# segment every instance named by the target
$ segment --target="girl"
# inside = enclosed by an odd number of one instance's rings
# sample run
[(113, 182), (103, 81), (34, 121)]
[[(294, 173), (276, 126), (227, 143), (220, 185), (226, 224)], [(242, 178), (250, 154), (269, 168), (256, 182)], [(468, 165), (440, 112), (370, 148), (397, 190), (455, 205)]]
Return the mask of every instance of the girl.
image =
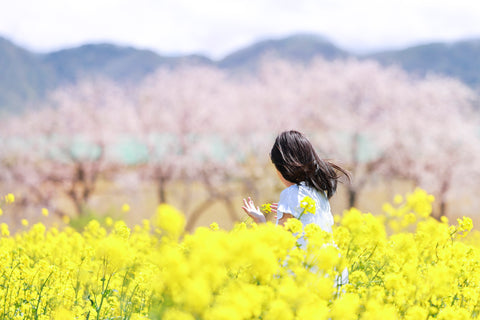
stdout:
[[(272, 211), (276, 213), (277, 224), (283, 225), (289, 218), (298, 218), (304, 226), (311, 223), (316, 223), (323, 231), (332, 232), (333, 219), (330, 208), (329, 200), (335, 192), (339, 178), (339, 173), (350, 180), (350, 176), (347, 171), (334, 164), (320, 158), (307, 138), (300, 131), (284, 131), (277, 137), (270, 153), (271, 161), (275, 166), (280, 179), (286, 187), (281, 193), (278, 204), (271, 204)], [(244, 204), (243, 209), (256, 223), (266, 222), (265, 217), (249, 196), (247, 200), (243, 199)], [(336, 278), (335, 283), (337, 287), (348, 283), (348, 269), (346, 268)], [(301, 248), (306, 248), (305, 240), (302, 235), (297, 241)]]
[[(350, 180), (349, 172), (334, 164), (320, 158), (307, 138), (300, 131), (284, 131), (278, 135), (270, 153), (271, 161), (275, 166), (280, 179), (286, 187), (281, 193), (278, 204), (271, 204), (272, 211), (276, 213), (276, 223), (282, 225), (290, 218), (298, 218), (304, 226), (310, 223), (314, 223), (320, 226), (324, 231), (332, 232), (333, 219), (330, 208), (329, 200), (335, 193), (340, 174)], [(265, 217), (250, 197), (243, 200), (244, 204), (243, 209), (256, 223), (266, 222)], [(305, 214), (305, 199), (313, 199), (314, 209), (310, 209), (312, 214)]]

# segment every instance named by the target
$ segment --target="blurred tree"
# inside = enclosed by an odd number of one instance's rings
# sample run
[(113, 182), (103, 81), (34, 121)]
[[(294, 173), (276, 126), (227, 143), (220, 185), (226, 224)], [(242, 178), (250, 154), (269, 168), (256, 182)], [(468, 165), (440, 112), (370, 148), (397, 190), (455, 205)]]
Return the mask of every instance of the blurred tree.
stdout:
[[(237, 155), (231, 148), (228, 137), (231, 130), (229, 126), (229, 94), (235, 90), (222, 71), (207, 67), (189, 67), (177, 69), (176, 71), (160, 70), (141, 84), (136, 92), (133, 116), (129, 117), (131, 133), (146, 146), (147, 154), (141, 167), (143, 179), (154, 181), (157, 186), (159, 202), (167, 202), (167, 188), (170, 183), (180, 181), (184, 183), (183, 209), (189, 218), (186, 228), (191, 228), (201, 214), (217, 201), (223, 202), (232, 220), (237, 219), (232, 199), (234, 194), (228, 186), (236, 167), (237, 162), (233, 160)], [(199, 203), (192, 204), (192, 184), (199, 183), (207, 193), (206, 198)]]
[(437, 218), (448, 214), (447, 207), (447, 202), (456, 196), (461, 196), (478, 187), (478, 179), (480, 175), (480, 144), (479, 135), (480, 121), (478, 111), (474, 107), (478, 102), (478, 97), (473, 91), (458, 80), (431, 76), (425, 80), (411, 82), (409, 92), (404, 91), (398, 98), (398, 108), (392, 109), (391, 134), (392, 139), (390, 145), (391, 153), (395, 155), (389, 162), (389, 168), (395, 177), (402, 177), (414, 181), (416, 185), (428, 190), (436, 196), (439, 208), (433, 215)]
[[(394, 67), (384, 68), (373, 62), (350, 60), (327, 61), (318, 59), (307, 65), (290, 63), (266, 57), (256, 75), (231, 75), (212, 67), (192, 66), (169, 70), (160, 70), (144, 81), (127, 89), (99, 79), (89, 80), (53, 93), (46, 107), (15, 118), (5, 119), (0, 126), (0, 178), (10, 184), (20, 184), (29, 191), (24, 198), (25, 203), (40, 203), (61, 215), (67, 214), (54, 200), (60, 195), (70, 200), (77, 214), (81, 214), (101, 179), (117, 181), (134, 175), (132, 189), (143, 183), (155, 183), (159, 202), (168, 202), (172, 184), (182, 184), (181, 209), (187, 214), (189, 230), (194, 227), (203, 213), (214, 204), (222, 204), (231, 219), (237, 221), (240, 204), (233, 203), (240, 184), (248, 195), (259, 198), (282, 185), (261, 182), (275, 176), (270, 165), (269, 152), (276, 134), (283, 130), (296, 129), (308, 135), (324, 157), (340, 159), (338, 163), (352, 171), (353, 181), (347, 186), (350, 206), (355, 206), (365, 187), (374, 179), (409, 179), (436, 195), (440, 202), (439, 216), (447, 213), (446, 203), (455, 193), (472, 184), (479, 173), (478, 112), (471, 109), (478, 97), (457, 80), (441, 78), (417, 79)], [(125, 144), (132, 148), (128, 159), (119, 154), (119, 147)]]
[(21, 117), (9, 118), (2, 130), (4, 141), (4, 151), (0, 160), (5, 170), (2, 178), (26, 188), (23, 199), (25, 205), (36, 204), (47, 207), (60, 216), (69, 215), (63, 208), (52, 201), (62, 195), (70, 200), (75, 214), (82, 214), (88, 201), (94, 192), (99, 178), (115, 168), (107, 153), (108, 146), (114, 142), (118, 133), (119, 121), (122, 114), (119, 110), (124, 103), (125, 93), (118, 87), (109, 82), (96, 79), (83, 82), (73, 87), (59, 89), (50, 96), (49, 106), (36, 111), (27, 113)]

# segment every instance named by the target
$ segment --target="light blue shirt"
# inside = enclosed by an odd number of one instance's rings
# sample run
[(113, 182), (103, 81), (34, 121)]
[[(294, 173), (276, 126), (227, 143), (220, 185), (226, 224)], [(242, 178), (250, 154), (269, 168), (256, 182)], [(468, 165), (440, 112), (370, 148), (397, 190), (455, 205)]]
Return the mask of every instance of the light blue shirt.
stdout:
[[(292, 214), (295, 218), (299, 218), (304, 227), (308, 224), (313, 223), (318, 225), (322, 230), (332, 233), (332, 226), (334, 222), (328, 198), (324, 192), (320, 192), (314, 188), (307, 186), (303, 181), (299, 184), (295, 184), (283, 190), (280, 195), (280, 199), (278, 203), (277, 216), (277, 223), (278, 225), (278, 220), (282, 218), (284, 213)], [(303, 210), (305, 209), (300, 206), (300, 202), (307, 196), (315, 201), (315, 214), (306, 212), (302, 215)]]

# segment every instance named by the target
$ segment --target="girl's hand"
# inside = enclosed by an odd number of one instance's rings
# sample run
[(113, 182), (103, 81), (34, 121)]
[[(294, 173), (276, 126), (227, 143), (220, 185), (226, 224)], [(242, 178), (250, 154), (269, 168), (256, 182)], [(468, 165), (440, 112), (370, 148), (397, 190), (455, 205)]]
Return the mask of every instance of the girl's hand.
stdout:
[(259, 207), (255, 207), (253, 200), (249, 197), (247, 198), (249, 199), (243, 199), (244, 205), (242, 208), (256, 223), (262, 223), (266, 222), (265, 216), (260, 211)]
[(278, 203), (272, 203), (270, 206), (271, 212), (275, 214), (275, 219), (276, 217), (278, 207)]

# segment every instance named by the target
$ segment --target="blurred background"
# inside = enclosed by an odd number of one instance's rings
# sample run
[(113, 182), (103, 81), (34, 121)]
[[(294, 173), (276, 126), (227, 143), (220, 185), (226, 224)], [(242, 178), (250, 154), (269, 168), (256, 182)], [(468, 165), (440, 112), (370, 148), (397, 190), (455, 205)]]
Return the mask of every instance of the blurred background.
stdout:
[[(277, 201), (282, 188), (268, 155), (277, 133), (294, 128), (306, 134), (321, 155), (352, 172), (352, 183), (341, 185), (331, 202), (334, 216), (353, 206), (371, 213), (380, 213), (385, 202), (421, 187), (436, 197), (433, 216), (455, 218), (467, 215), (479, 223), (480, 159), (480, 3), (473, 1), (380, 1), (368, 0), (312, 1), (260, 0), (255, 1), (127, 0), (42, 1), (20, 0), (3, 3), (0, 13), (0, 196), (13, 192), (17, 201), (4, 208), (0, 220), (15, 228), (21, 220), (57, 222), (66, 221), (79, 228), (92, 218), (111, 217), (137, 223), (152, 216), (158, 203), (170, 203), (186, 213), (188, 230), (216, 221), (225, 229), (246, 218), (241, 208), (243, 197), (251, 196), (259, 204)], [(48, 219), (41, 214), (47, 208)]]

